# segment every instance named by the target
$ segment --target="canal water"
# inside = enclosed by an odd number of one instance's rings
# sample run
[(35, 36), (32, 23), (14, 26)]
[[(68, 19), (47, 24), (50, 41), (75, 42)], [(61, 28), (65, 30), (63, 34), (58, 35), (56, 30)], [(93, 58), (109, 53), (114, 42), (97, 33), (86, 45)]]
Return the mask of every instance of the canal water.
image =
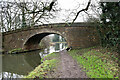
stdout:
[(27, 53), (15, 54), (6, 54), (0, 55), (1, 57), (2, 55), (2, 72), (0, 72), (0, 76), (2, 76), (4, 78), (21, 78), (25, 75), (26, 75), (30, 72), (36, 68), (34, 67), (36, 67), (41, 64), (41, 58), (51, 53), (55, 52), (59, 52), (61, 50), (65, 49), (67, 47), (66, 43), (57, 43), (53, 46), (51, 46), (43, 50), (40, 50)]

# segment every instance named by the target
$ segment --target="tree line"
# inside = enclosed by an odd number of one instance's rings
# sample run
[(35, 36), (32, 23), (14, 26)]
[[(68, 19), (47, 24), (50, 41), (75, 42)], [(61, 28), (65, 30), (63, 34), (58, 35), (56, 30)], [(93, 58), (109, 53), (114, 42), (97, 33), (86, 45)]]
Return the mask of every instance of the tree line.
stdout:
[(30, 27), (31, 25), (31, 27), (35, 25), (42, 24), (45, 22), (49, 22), (49, 19), (51, 19), (55, 17), (55, 12), (59, 11), (60, 10), (56, 7), (57, 3), (56, 0), (51, 1), (51, 3), (49, 0), (47, 1), (43, 1), (45, 2), (41, 1), (37, 2), (33, 1), (29, 2), (12, 2), (4, 1), (0, 1), (0, 21), (1, 31), (4, 32), (17, 29), (20, 28)]
[(115, 48), (112, 50), (118, 51), (116, 52), (120, 53), (120, 1), (118, 2), (97, 2), (98, 6), (95, 6), (95, 4), (91, 4), (89, 5), (89, 9), (93, 10), (91, 11), (96, 13), (95, 14), (95, 15), (89, 13), (89, 11), (84, 12), (88, 15), (86, 22), (94, 22), (96, 24), (96, 28), (98, 32), (100, 40), (100, 43), (102, 47), (113, 48)]

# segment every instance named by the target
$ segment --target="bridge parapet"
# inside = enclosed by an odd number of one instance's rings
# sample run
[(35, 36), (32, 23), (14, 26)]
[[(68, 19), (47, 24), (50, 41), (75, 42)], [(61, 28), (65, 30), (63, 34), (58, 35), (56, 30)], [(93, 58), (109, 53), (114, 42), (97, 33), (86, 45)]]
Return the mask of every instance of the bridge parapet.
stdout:
[(26, 31), (36, 29), (42, 28), (40, 29), (45, 28), (49, 28), (62, 27), (94, 27), (95, 25), (95, 23), (89, 23), (83, 22), (79, 22), (77, 23), (72, 24), (70, 23), (58, 23), (50, 24), (36, 25), (32, 27), (27, 27), (14, 30), (11, 31), (3, 32), (3, 36), (5, 33), (5, 35), (18, 32), (23, 31), (24, 31), (28, 30)]

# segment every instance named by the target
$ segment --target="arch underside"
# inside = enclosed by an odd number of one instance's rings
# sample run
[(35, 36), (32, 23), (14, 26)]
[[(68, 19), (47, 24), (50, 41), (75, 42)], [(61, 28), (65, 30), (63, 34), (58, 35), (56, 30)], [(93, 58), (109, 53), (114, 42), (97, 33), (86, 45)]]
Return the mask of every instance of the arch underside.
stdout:
[[(56, 33), (39, 33), (41, 34), (37, 34), (29, 38), (24, 45), (24, 49), (27, 50), (31, 50), (40, 49), (40, 45), (39, 44), (42, 39), (46, 36), (50, 35), (51, 34), (58, 34)], [(58, 35), (60, 35), (59, 33)]]
[(46, 36), (50, 34), (53, 34), (51, 33), (40, 33), (42, 34), (37, 34), (29, 38), (28, 40), (24, 45), (24, 49), (28, 50), (33, 49), (39, 49), (39, 44), (42, 39)]

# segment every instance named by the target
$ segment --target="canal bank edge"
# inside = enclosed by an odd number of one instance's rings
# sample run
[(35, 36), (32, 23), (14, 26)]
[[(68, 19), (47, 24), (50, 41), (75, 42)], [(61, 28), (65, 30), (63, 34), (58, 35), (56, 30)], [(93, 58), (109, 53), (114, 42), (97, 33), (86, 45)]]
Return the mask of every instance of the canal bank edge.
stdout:
[[(108, 49), (104, 49), (100, 47), (96, 46), (98, 47), (93, 47), (82, 49), (74, 49), (70, 51), (69, 51), (68, 55), (69, 53), (73, 58), (73, 59), (77, 61), (80, 66), (81, 69), (85, 72), (86, 72), (87, 76), (90, 78), (116, 78), (114, 79), (118, 80), (119, 72), (119, 67), (117, 61), (119, 60), (116, 56), (118, 55), (114, 53), (116, 52), (112, 52), (112, 51)], [(52, 74), (50, 73), (54, 73), (57, 69), (60, 62), (59, 59), (60, 61), (59, 57), (60, 55), (56, 53), (53, 53), (46, 56), (47, 57), (42, 58), (43, 63), (37, 67), (30, 73), (28, 73), (30, 74), (24, 77), (27, 78), (31, 78), (32, 75), (32, 78), (38, 78), (37, 76), (40, 76), (37, 74), (44, 75), (41, 77), (40, 78), (51, 78), (51, 76), (47, 76), (50, 75)], [(52, 76), (52, 78), (56, 78), (54, 75), (54, 77)], [(48, 72), (45, 72), (46, 69)], [(52, 68), (49, 67), (51, 66)], [(54, 65), (56, 66), (53, 66)], [(47, 66), (47, 69), (46, 68)], [(37, 71), (39, 72), (36, 72)]]
[(0, 51), (1, 54), (14, 54), (25, 53), (35, 51), (39, 50), (43, 50), (43, 48), (39, 49), (29, 50), (24, 50), (20, 48), (18, 48), (8, 51), (3, 51), (5, 50)]
[(59, 64), (59, 53), (54, 52), (50, 54), (49, 54), (41, 59), (41, 61), (42, 63), (38, 66), (26, 76), (23, 77), (26, 78), (48, 78), (53, 75), (51, 73), (56, 71), (57, 67), (57, 64)]

